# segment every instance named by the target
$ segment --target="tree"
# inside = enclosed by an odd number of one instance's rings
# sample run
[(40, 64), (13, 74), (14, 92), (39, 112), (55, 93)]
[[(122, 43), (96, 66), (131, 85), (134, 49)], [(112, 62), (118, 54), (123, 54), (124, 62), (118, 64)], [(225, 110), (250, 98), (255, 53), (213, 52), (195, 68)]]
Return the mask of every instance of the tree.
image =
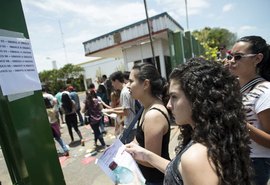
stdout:
[(72, 85), (78, 90), (84, 90), (83, 80), (83, 76), (82, 72), (85, 70), (82, 67), (71, 64), (67, 64), (62, 68), (61, 68), (58, 70), (55, 69), (51, 70), (45, 70), (39, 73), (39, 77), (41, 82), (42, 82), (42, 85), (47, 87), (52, 94), (54, 94), (59, 91), (59, 89), (64, 87), (68, 84)]
[(77, 78), (81, 75), (84, 70), (82, 67), (71, 64), (66, 64), (66, 65), (62, 67), (64, 68), (59, 69), (59, 78), (69, 79), (72, 78)]
[(229, 30), (222, 28), (214, 28), (206, 27), (201, 30), (196, 30), (192, 32), (192, 34), (203, 46), (205, 50), (206, 59), (215, 60), (217, 59), (217, 55), (218, 49), (221, 45), (226, 45), (227, 48), (230, 48), (235, 42), (237, 38), (236, 34), (229, 31)]

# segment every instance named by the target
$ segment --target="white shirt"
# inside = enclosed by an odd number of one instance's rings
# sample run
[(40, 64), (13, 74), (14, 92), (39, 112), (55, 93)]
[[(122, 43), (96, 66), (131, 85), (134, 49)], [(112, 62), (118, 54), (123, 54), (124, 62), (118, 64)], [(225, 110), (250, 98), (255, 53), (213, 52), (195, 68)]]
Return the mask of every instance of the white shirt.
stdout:
[[(262, 130), (262, 126), (260, 122), (259, 121), (257, 114), (267, 109), (270, 109), (270, 82), (266, 81), (257, 85), (249, 92), (243, 94), (243, 103), (245, 107), (247, 121), (257, 128)], [(251, 150), (251, 157), (258, 158), (270, 158), (270, 149), (260, 145), (254, 141), (252, 139), (250, 144)]]

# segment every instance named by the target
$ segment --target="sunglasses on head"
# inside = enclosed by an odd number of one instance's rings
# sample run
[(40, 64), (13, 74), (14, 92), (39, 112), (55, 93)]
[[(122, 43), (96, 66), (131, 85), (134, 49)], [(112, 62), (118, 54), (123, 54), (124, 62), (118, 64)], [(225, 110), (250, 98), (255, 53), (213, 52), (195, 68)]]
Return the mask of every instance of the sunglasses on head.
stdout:
[(226, 57), (228, 60), (232, 60), (234, 58), (235, 61), (240, 60), (243, 58), (253, 57), (257, 55), (258, 54), (231, 54)]

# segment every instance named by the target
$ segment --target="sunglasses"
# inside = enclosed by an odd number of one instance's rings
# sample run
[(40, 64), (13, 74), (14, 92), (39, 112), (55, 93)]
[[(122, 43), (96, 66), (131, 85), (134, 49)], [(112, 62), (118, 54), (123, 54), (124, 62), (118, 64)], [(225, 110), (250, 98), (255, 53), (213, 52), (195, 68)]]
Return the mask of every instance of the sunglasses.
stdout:
[(235, 61), (241, 60), (243, 58), (253, 57), (257, 55), (258, 54), (234, 54), (236, 55), (231, 54), (226, 57), (228, 60), (232, 60), (234, 58)]

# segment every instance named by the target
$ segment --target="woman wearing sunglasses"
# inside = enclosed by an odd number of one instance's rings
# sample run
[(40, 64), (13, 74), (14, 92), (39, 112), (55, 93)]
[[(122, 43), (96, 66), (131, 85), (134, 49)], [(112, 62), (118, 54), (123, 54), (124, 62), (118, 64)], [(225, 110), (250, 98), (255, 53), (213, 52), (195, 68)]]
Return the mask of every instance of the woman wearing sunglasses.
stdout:
[(270, 175), (270, 81), (270, 48), (264, 39), (258, 36), (248, 36), (240, 39), (236, 42), (231, 51), (231, 55), (228, 59), (227, 64), (230, 70), (234, 75), (238, 76), (243, 97), (243, 102), (245, 109), (247, 122), (251, 139), (251, 143), (250, 145), (252, 150), (251, 155), (253, 165), (255, 172), (255, 181), (257, 185), (266, 185)]

